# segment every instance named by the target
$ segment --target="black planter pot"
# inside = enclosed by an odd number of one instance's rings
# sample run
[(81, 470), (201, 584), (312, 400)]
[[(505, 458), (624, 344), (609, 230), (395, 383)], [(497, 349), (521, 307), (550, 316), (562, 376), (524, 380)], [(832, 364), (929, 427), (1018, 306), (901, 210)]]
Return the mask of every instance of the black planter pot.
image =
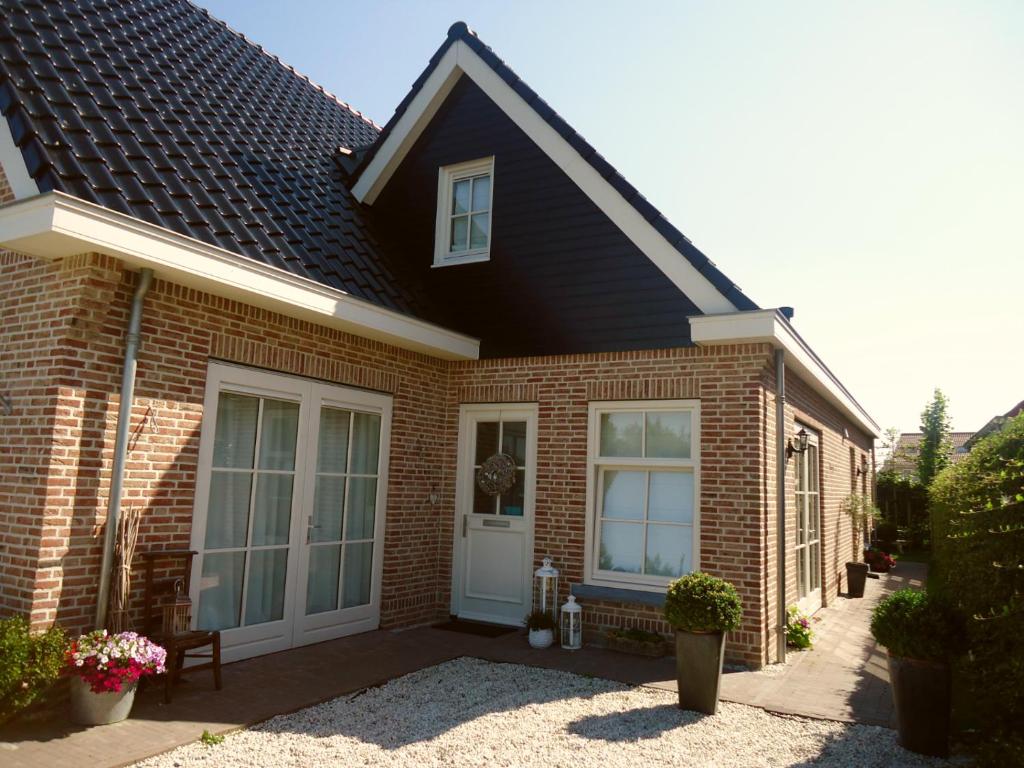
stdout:
[(866, 563), (847, 562), (846, 567), (848, 592), (848, 596), (852, 598), (862, 598), (864, 594), (865, 584), (869, 567)]
[(948, 664), (890, 656), (888, 664), (894, 704), (896, 710), (900, 746), (921, 754), (940, 757), (948, 757), (951, 713), (951, 672)]
[(723, 632), (698, 633), (676, 630), (676, 657), (677, 681), (680, 708), (712, 715), (716, 712), (719, 695), (720, 681), (724, 657), (725, 636)]

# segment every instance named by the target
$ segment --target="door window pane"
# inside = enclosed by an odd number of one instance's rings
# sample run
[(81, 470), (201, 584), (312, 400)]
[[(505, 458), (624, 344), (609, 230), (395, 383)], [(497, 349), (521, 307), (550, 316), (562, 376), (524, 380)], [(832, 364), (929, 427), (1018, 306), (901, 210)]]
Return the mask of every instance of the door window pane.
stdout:
[(246, 600), (245, 625), (251, 625), (280, 620), (283, 616), (283, 612), (288, 552), (287, 548), (268, 549), (251, 552)]
[(350, 479), (346, 533), (346, 540), (372, 539), (374, 534), (375, 510), (377, 483), (376, 478), (363, 478), (357, 477)]
[(796, 552), (797, 570), (798, 596), (801, 598), (805, 597), (808, 593), (806, 577), (807, 573), (806, 558), (806, 549), (801, 549)]
[(344, 477), (326, 476), (321, 475), (316, 478), (316, 488), (314, 496), (313, 528), (310, 532), (310, 542), (329, 541), (339, 541), (342, 537), (342, 527), (346, 479)]
[(693, 474), (688, 472), (667, 472), (651, 472), (649, 478), (648, 519), (654, 521), (685, 523), (693, 523), (694, 487)]
[(218, 399), (212, 466), (222, 468), (252, 468), (254, 453), (259, 404), (259, 398), (240, 395), (227, 392), (221, 392)]
[(345, 548), (343, 586), (343, 607), (347, 608), (370, 603), (372, 554), (373, 542), (366, 543), (346, 544)]
[(646, 474), (642, 472), (615, 470), (608, 470), (603, 473), (603, 498), (602, 517), (633, 520), (643, 520), (644, 486), (646, 479)]
[(203, 560), (198, 612), (198, 628), (206, 630), (218, 630), (231, 628), (239, 626), (239, 617), (245, 559), (245, 551), (240, 552), (206, 553)]
[(288, 544), (291, 518), (291, 510), (293, 491), (293, 475), (257, 473), (252, 541), (253, 546)]
[(293, 471), (295, 462), (295, 453), (299, 411), (299, 405), (293, 402), (265, 399), (263, 403), (263, 410), (260, 439), (260, 455), (259, 468), (264, 469)]
[(336, 610), (338, 601), (338, 589), (341, 545), (320, 545), (309, 548), (306, 615)]
[(517, 467), (524, 467), (526, 463), (526, 441), (527, 427), (526, 422), (503, 422), (502, 427), (502, 444), (501, 451), (513, 457)]
[(606, 413), (601, 415), (600, 436), (600, 455), (608, 457), (642, 457), (643, 413), (624, 412), (622, 413)]
[(353, 428), (351, 465), (350, 472), (354, 474), (367, 474), (376, 475), (378, 471), (378, 461), (380, 437), (380, 416), (375, 414), (361, 413), (356, 412), (353, 418)]
[(650, 524), (647, 528), (645, 567), (645, 574), (662, 577), (675, 578), (685, 573), (691, 567), (692, 547), (692, 528), (688, 526)]
[(473, 514), (496, 514), (497, 508), (498, 498), (490, 495), (481, 490), (474, 480), (473, 485), (474, 492), (473, 509)]
[(690, 458), (690, 445), (691, 441), (690, 416), (689, 412), (647, 412), (646, 417), (646, 457), (651, 458)]
[(325, 407), (321, 409), (318, 442), (318, 472), (346, 473), (349, 433), (349, 428), (351, 412), (333, 408)]
[(601, 570), (641, 574), (641, 563), (643, 555), (643, 524), (611, 522), (604, 521), (601, 527), (599, 566)]
[(525, 470), (516, 470), (515, 475), (515, 482), (512, 487), (500, 495), (499, 509), (501, 515), (521, 517), (524, 513), (525, 485)]
[(213, 470), (210, 477), (210, 489), (206, 523), (205, 542), (206, 549), (218, 549), (246, 546), (249, 509), (250, 505), (252, 475), (246, 472), (221, 472)]
[(485, 422), (477, 422), (476, 429), (475, 464), (480, 465), (488, 458), (498, 452), (499, 442), (499, 422), (495, 421), (489, 421)]

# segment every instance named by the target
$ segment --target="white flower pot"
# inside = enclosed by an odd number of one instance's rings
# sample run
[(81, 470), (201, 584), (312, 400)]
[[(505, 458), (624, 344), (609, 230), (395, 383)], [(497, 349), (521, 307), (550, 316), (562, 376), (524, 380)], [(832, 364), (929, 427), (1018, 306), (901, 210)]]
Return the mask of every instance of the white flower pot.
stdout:
[(553, 630), (549, 629), (538, 629), (540, 630), (530, 629), (528, 635), (528, 641), (531, 647), (538, 649), (548, 648), (553, 644), (554, 638)]
[(115, 692), (93, 693), (89, 684), (77, 675), (72, 675), (70, 682), (70, 716), (73, 723), (84, 725), (103, 725), (123, 721), (129, 716), (134, 700), (137, 683), (131, 683), (123, 686), (121, 692)]

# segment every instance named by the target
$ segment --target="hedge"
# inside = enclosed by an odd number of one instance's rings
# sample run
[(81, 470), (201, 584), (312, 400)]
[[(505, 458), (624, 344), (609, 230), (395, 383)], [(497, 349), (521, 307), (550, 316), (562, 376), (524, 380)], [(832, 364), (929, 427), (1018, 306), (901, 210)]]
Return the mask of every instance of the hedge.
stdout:
[(64, 631), (54, 626), (41, 634), (30, 633), (28, 623), (21, 617), (0, 618), (0, 723), (6, 722), (46, 695), (59, 676), (64, 664), (64, 653), (67, 643)]
[(1024, 739), (1019, 720), (1024, 709), (1024, 414), (1012, 420), (1000, 431), (979, 442), (965, 459), (941, 472), (931, 484), (930, 497), (934, 571), (929, 583), (971, 616), (968, 625), (970, 655), (959, 676), (968, 690), (963, 693), (982, 736), (982, 760), (988, 764), (1024, 765)]

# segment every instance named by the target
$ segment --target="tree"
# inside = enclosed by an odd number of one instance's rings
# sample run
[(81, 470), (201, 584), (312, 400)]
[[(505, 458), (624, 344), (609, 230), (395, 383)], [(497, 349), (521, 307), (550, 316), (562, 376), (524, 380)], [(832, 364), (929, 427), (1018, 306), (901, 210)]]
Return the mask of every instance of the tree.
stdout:
[(949, 464), (952, 452), (951, 427), (948, 411), (948, 400), (941, 390), (936, 387), (932, 400), (921, 413), (921, 423), (922, 438), (917, 460), (918, 478), (923, 486), (928, 487), (936, 475)]

